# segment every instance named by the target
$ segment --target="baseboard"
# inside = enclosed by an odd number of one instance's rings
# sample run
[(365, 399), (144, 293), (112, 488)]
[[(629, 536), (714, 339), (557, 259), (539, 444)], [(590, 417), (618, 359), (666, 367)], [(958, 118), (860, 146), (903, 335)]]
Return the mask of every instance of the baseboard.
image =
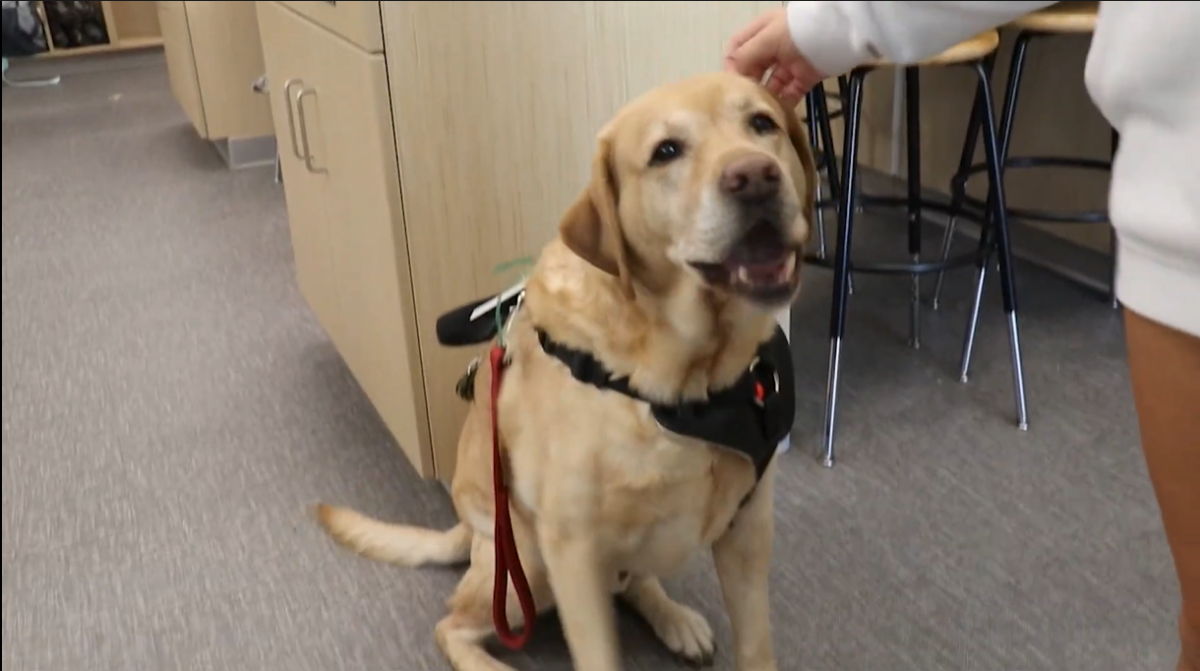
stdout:
[(10, 58), (9, 75), (14, 78), (37, 79), (59, 75), (64, 76), (84, 75), (93, 73), (165, 66), (165, 57), (162, 48), (149, 48), (141, 50), (98, 53), (58, 58)]
[(275, 159), (277, 148), (276, 138), (272, 135), (258, 137), (242, 138), (234, 138), (212, 141), (213, 145), (226, 164), (231, 170), (235, 170), (272, 165)]

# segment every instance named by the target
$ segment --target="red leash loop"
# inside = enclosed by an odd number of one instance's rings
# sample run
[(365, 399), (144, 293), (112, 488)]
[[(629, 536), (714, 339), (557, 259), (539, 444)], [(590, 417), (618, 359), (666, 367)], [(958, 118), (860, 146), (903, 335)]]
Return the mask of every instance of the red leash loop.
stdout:
[[(513, 531), (507, 484), (504, 477), (498, 425), (498, 401), (504, 369), (505, 350), (501, 345), (494, 345), (489, 354), (491, 377), (490, 403), (492, 430), (493, 472), (495, 508), (494, 542), (495, 552), (495, 569), (493, 603), (493, 623), (499, 639), (507, 647), (513, 650), (520, 650), (527, 644), (533, 630), (536, 608), (531, 590), (521, 564)], [(507, 617), (507, 601), (508, 583), (510, 575), (520, 604), (524, 622), (521, 633), (516, 635), (509, 625)]]

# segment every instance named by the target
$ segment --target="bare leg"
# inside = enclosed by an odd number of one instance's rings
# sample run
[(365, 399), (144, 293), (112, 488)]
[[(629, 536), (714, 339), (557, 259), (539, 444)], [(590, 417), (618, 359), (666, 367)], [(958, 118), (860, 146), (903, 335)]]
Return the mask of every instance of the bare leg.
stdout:
[(1200, 485), (1200, 369), (1200, 339), (1153, 322), (1127, 309), (1125, 315), (1130, 371), (1144, 454), (1159, 505), (1168, 542), (1171, 548), (1182, 593), (1182, 605), (1179, 624), (1181, 643), (1178, 671), (1200, 671)]

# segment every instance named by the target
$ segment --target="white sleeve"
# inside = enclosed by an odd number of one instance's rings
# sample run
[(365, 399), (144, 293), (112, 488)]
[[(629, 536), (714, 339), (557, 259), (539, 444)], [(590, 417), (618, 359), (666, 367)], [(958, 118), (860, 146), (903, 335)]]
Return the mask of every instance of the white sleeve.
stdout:
[(819, 71), (828, 76), (841, 75), (858, 66), (882, 58), (899, 65), (908, 65), (930, 58), (985, 30), (999, 26), (1033, 11), (1051, 6), (1056, 2), (1024, 1), (848, 1), (794, 0), (788, 3), (787, 12), (790, 33), (799, 50)]

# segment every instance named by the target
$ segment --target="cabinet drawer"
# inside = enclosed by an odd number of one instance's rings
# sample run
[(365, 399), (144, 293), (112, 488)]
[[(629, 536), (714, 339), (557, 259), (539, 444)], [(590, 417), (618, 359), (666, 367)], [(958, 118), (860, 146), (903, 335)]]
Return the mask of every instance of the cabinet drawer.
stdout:
[(371, 53), (381, 53), (383, 49), (383, 38), (380, 11), (380, 3), (376, 1), (290, 0), (281, 0), (281, 4), (308, 18), (317, 24), (338, 34)]

